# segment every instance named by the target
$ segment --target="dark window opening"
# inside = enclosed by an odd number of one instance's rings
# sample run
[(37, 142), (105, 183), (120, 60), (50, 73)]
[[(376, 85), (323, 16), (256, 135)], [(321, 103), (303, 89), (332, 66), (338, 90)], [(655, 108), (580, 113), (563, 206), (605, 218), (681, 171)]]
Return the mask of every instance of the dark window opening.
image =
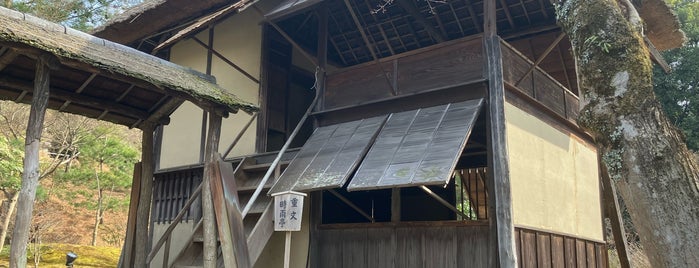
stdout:
[[(266, 124), (263, 129), (266, 140), (265, 151), (276, 151), (281, 149), (311, 103), (315, 95), (312, 87), (314, 83), (314, 77), (312, 73), (294, 66), (292, 60), (292, 46), (273, 29), (267, 29), (265, 53), (266, 64), (266, 110), (264, 114), (266, 118)], [(301, 147), (311, 134), (313, 130), (312, 122), (306, 121), (290, 148)]]
[[(448, 184), (444, 186), (425, 186), (440, 198), (450, 204), (451, 208), (446, 206), (425, 191), (421, 186), (400, 188), (397, 192), (401, 197), (396, 198), (400, 203), (399, 221), (405, 222), (424, 221), (465, 221), (488, 220), (488, 203), (486, 184), (486, 167), (458, 169)], [(353, 223), (371, 223), (372, 217), (375, 222), (391, 222), (392, 210), (393, 190), (389, 189), (349, 192), (343, 189), (326, 190), (322, 192), (322, 224)]]

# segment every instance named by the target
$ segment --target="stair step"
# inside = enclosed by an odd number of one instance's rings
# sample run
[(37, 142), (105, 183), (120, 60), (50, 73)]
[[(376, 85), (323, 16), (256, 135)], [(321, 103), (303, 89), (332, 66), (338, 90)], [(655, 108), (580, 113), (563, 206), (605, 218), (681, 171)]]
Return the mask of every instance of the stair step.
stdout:
[[(249, 184), (248, 182), (247, 185), (239, 185), (238, 190), (239, 193), (244, 192), (248, 192), (255, 191), (257, 187), (259, 184), (259, 180), (251, 180)], [(272, 179), (269, 179), (265, 186), (264, 184), (263, 190), (264, 189), (271, 189), (272, 185), (274, 184)]]
[[(271, 165), (271, 163), (262, 163), (260, 164), (250, 165), (243, 167), (243, 170), (247, 172), (254, 172), (267, 171), (268, 169)], [(282, 161), (280, 162), (281, 168), (285, 168), (291, 162), (289, 161)]]

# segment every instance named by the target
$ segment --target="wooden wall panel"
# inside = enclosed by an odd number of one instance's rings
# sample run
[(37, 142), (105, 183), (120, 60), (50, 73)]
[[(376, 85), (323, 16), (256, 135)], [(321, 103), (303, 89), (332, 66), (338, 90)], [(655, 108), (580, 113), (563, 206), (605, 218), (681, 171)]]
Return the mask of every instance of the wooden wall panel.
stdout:
[(537, 261), (536, 232), (528, 230), (522, 230), (520, 234), (521, 243), (522, 247), (521, 249), (522, 253), (522, 258), (520, 261), (520, 267), (525, 268), (537, 268)]
[(512, 85), (516, 85), (522, 92), (531, 97), (534, 97), (533, 86), (533, 75), (531, 74), (527, 75), (518, 85), (516, 84), (527, 72), (531, 65), (528, 61), (518, 55), (510, 48), (506, 46), (502, 46), (503, 74), (504, 81)]
[(455, 41), (445, 45), (440, 45), (406, 53), (383, 60), (382, 64), (370, 63), (348, 68), (328, 75), (326, 82), (326, 88), (324, 98), (324, 110), (357, 105), (397, 96), (410, 95), (431, 90), (444, 89), (484, 80), (484, 64), (482, 43), (480, 39), (470, 39), (472, 40)]
[(384, 75), (384, 71), (377, 65), (370, 65), (360, 68), (356, 68), (327, 76), (324, 100), (324, 105), (326, 109), (345, 106), (354, 105), (369, 101), (385, 98), (392, 96), (391, 91), (391, 85)]
[(543, 103), (547, 107), (557, 113), (557, 114), (565, 116), (564, 99), (564, 89), (560, 87), (550, 79), (542, 72), (536, 69), (533, 74), (535, 82), (534, 83), (536, 99)]
[(566, 103), (565, 102), (566, 110), (566, 118), (569, 120), (574, 121), (577, 119), (579, 112), (579, 99), (571, 93), (569, 92), (568, 91), (565, 97)]
[(517, 227), (515, 230), (515, 237), (518, 238), (517, 243), (518, 258), (520, 267), (553, 268), (604, 268), (608, 267), (608, 259), (606, 253), (606, 245), (603, 243), (537, 230), (533, 230)]
[(441, 48), (403, 57), (398, 59), (398, 73), (397, 77), (399, 94), (404, 94), (415, 93), (436, 88), (441, 88), (483, 78), (484, 66), (482, 44), (481, 40), (472, 40)]
[(551, 244), (550, 234), (542, 233), (537, 233), (536, 249), (537, 257), (537, 268), (548, 268), (552, 267)]
[[(551, 235), (551, 249), (552, 247), (551, 254), (551, 267), (556, 268), (565, 268), (565, 256), (564, 237), (559, 235)], [(556, 248), (558, 250), (552, 250)]]
[[(394, 231), (396, 236), (396, 246), (395, 267), (417, 268), (422, 266), (422, 254), (423, 236), (416, 229), (408, 228), (399, 228)], [(322, 265), (316, 267), (326, 267)]]
[(311, 252), (315, 257), (310, 258), (318, 263), (312, 263), (311, 267), (337, 267), (352, 268), (356, 267), (407, 268), (447, 268), (470, 267), (487, 267), (488, 259), (488, 244), (489, 238), (487, 226), (441, 226), (433, 227), (428, 225), (416, 226), (397, 226), (392, 225), (383, 227), (355, 227), (344, 229), (326, 229), (320, 228), (316, 239), (318, 243), (317, 252)]

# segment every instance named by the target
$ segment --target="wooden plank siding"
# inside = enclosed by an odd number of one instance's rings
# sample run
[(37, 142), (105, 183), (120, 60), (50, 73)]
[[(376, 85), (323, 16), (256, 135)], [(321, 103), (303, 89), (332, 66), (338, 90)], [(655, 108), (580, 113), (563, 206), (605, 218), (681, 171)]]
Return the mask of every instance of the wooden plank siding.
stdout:
[(429, 268), (487, 267), (488, 255), (488, 225), (419, 225), (401, 224), (389, 226), (373, 227), (369, 225), (365, 227), (335, 228), (318, 228), (315, 240), (317, 246), (311, 254), (317, 256), (310, 259), (317, 263), (312, 263), (310, 267), (330, 267), (339, 268), (370, 267), (383, 268), (387, 267), (406, 268), (420, 267)]
[(540, 68), (536, 67), (530, 74), (525, 77), (524, 76), (534, 63), (521, 53), (505, 42), (502, 42), (503, 74), (504, 80), (508, 87), (515, 88), (518, 92), (535, 100), (554, 113), (571, 122), (574, 124), (578, 114), (579, 104), (579, 99), (576, 94), (572, 92), (551, 76)]
[[(153, 205), (154, 215), (152, 221), (156, 223), (169, 223), (173, 220), (202, 180), (203, 170), (201, 166), (196, 168), (164, 172), (155, 174), (154, 184)], [(185, 217), (183, 217), (183, 221), (192, 220), (197, 220), (198, 213), (195, 212), (201, 209), (193, 206)]]
[(482, 80), (484, 76), (484, 65), (482, 44), (480, 36), (476, 36), (426, 48), (382, 59), (380, 65), (374, 63), (364, 64), (343, 69), (328, 75), (324, 97), (324, 110), (360, 105), (365, 103), (397, 96), (409, 95), (441, 88), (448, 88), (463, 85)]
[(531, 267), (538, 268), (604, 268), (608, 267), (608, 260), (606, 244), (600, 242), (537, 230), (515, 227), (515, 234), (520, 267), (527, 268)]

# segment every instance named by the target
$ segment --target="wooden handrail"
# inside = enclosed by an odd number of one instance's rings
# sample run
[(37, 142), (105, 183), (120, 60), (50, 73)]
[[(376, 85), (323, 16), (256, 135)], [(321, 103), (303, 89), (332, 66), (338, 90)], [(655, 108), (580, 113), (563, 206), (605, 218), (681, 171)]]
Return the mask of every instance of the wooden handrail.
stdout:
[(166, 230), (155, 245), (151, 250), (146, 259), (146, 263), (150, 263), (154, 257), (158, 252), (163, 245), (170, 237), (172, 232), (186, 214), (194, 201), (201, 195), (202, 185), (200, 184), (194, 191), (183, 207), (173, 221)]
[(314, 99), (307, 109), (305, 113), (293, 131), (290, 135), (265, 174), (263, 178), (260, 182), (255, 191), (247, 203), (241, 214), (243, 219), (244, 219), (248, 212), (249, 212), (266, 183), (274, 171), (276, 167), (279, 163), (282, 157), (291, 144), (294, 139), (309, 116), (313, 110), (320, 96), (320, 90), (316, 89), (316, 93)]

